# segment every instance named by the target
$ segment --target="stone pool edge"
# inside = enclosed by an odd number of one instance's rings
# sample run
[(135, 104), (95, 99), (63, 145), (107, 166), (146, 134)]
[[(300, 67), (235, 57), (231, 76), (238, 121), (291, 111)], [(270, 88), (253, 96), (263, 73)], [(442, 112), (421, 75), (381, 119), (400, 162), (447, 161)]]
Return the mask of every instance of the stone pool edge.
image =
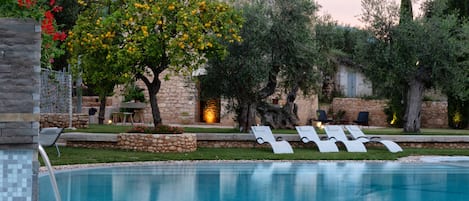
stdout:
[[(396, 160), (184, 160), (162, 161), (153, 161), (131, 162), (102, 163), (85, 164), (65, 165), (52, 166), (55, 171), (69, 170), (91, 168), (100, 168), (107, 167), (124, 166), (147, 165), (175, 164), (190, 163), (226, 163), (230, 162), (231, 163), (270, 162), (364, 162), (377, 163), (390, 162), (413, 163), (424, 163), (426, 162), (420, 159), (427, 157), (441, 157), (439, 156), (434, 156), (426, 155), (424, 156), (409, 156), (400, 158)], [(47, 173), (47, 168), (41, 165), (40, 169), (40, 173)], [(453, 157), (458, 157), (457, 155)]]

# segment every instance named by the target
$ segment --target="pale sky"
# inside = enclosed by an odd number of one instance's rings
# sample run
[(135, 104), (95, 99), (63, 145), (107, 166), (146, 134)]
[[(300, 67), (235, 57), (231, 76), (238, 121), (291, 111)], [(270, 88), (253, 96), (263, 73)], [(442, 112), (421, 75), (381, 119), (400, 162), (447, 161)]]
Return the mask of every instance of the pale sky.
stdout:
[[(332, 16), (334, 20), (338, 21), (339, 24), (344, 24), (354, 26), (360, 26), (361, 22), (358, 20), (361, 13), (361, 0), (314, 0), (322, 6), (319, 11), (320, 16), (326, 13)], [(414, 4), (414, 10), (418, 10)], [(396, 2), (400, 3), (400, 0), (395, 0)]]

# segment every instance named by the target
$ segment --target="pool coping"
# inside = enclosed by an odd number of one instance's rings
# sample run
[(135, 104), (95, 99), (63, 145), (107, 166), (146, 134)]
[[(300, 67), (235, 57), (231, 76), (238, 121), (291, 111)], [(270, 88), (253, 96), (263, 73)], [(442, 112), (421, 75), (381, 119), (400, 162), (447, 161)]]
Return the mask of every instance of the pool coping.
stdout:
[[(246, 163), (267, 162), (265, 163), (274, 162), (328, 162), (333, 163), (348, 162), (352, 162), (383, 163), (388, 162), (411, 163), (429, 163), (421, 159), (427, 157), (442, 157), (440, 156), (433, 156), (427, 155), (425, 156), (410, 156), (399, 158), (396, 160), (182, 160), (160, 161), (150, 161), (128, 162), (102, 163), (82, 164), (67, 165), (63, 165), (53, 166), (54, 171), (60, 171), (93, 168), (113, 167), (120, 166), (128, 166), (151, 165), (173, 164), (194, 163)], [(46, 173), (48, 169), (44, 166), (41, 166), (39, 170), (40, 173)], [(450, 157), (461, 157), (459, 156), (447, 156)]]

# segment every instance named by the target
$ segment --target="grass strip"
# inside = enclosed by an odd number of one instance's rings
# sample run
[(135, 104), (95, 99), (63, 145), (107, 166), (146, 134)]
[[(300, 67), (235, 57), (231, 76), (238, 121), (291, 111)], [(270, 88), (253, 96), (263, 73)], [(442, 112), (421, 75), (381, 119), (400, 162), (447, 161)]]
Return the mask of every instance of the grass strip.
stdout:
[(302, 148), (294, 148), (295, 154), (273, 154), (271, 149), (263, 148), (198, 148), (198, 151), (187, 153), (154, 153), (130, 151), (113, 149), (96, 149), (84, 148), (62, 147), (60, 149), (62, 154), (61, 158), (57, 157), (56, 151), (54, 147), (47, 147), (46, 150), (53, 165), (65, 165), (80, 164), (103, 163), (126, 162), (157, 161), (188, 160), (395, 160), (402, 157), (417, 155), (469, 156), (469, 150), (465, 149), (431, 149), (409, 148), (404, 148), (404, 152), (396, 153), (391, 153), (383, 148), (369, 148), (367, 153), (351, 153), (343, 151), (336, 153), (321, 153), (314, 149)]

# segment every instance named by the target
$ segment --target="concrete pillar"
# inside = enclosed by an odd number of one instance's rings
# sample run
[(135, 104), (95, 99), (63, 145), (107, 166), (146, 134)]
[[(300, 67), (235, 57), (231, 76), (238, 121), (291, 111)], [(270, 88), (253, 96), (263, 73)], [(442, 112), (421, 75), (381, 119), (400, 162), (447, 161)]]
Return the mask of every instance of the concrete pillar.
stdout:
[(41, 39), (40, 26), (36, 21), (19, 19), (0, 18), (0, 179), (0, 200), (38, 201), (38, 171), (39, 167), (37, 150), (40, 112), (39, 106), (40, 100), (40, 73)]

